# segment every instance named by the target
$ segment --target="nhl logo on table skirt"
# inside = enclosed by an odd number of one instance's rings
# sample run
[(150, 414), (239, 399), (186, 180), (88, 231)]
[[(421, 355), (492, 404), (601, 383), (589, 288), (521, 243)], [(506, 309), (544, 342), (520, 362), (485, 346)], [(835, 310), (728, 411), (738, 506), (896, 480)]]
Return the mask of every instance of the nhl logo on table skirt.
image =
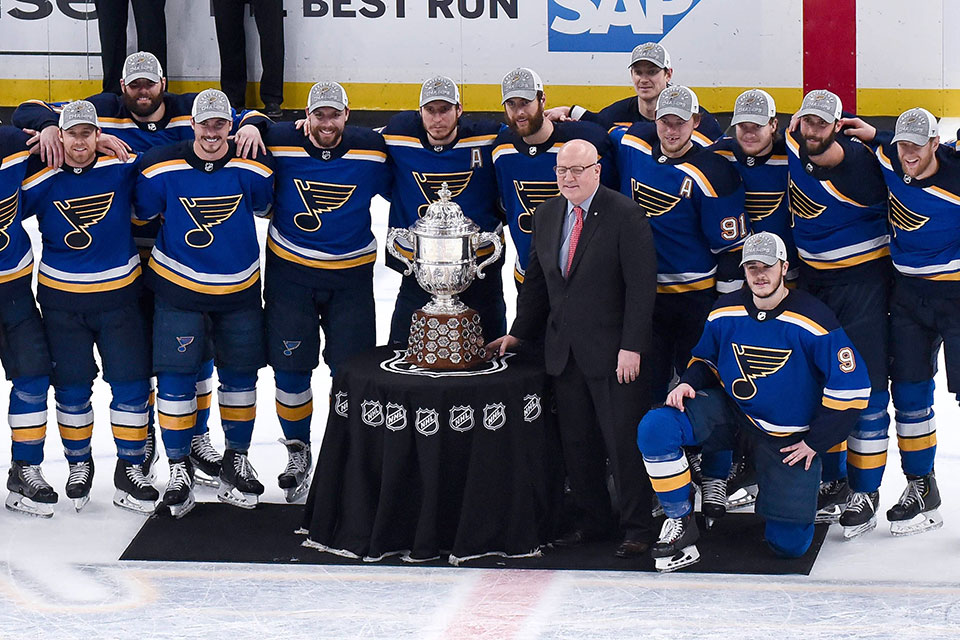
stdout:
[(475, 423), (474, 416), (474, 410), (472, 406), (455, 406), (450, 409), (449, 414), (449, 427), (455, 431), (466, 432), (473, 428)]
[(399, 404), (388, 402), (386, 406), (385, 425), (389, 430), (395, 431), (399, 431), (403, 429), (407, 426), (407, 411), (405, 407)]
[(348, 401), (348, 393), (343, 391), (335, 393), (335, 412), (342, 417), (346, 418), (348, 415), (349, 402)]
[(483, 422), (483, 426), (487, 429), (493, 431), (497, 430), (504, 426), (506, 421), (506, 409), (504, 403), (487, 404), (484, 409)]
[(361, 418), (364, 423), (373, 427), (381, 426), (384, 421), (384, 415), (382, 402), (370, 400), (364, 400), (361, 406)]
[(525, 405), (523, 409), (524, 421), (527, 422), (532, 422), (541, 416), (541, 400), (539, 396), (535, 394), (524, 396)]
[(432, 409), (428, 409), (418, 408), (416, 414), (415, 429), (424, 436), (430, 436), (437, 433), (440, 425), (439, 420), (439, 415), (437, 411)]

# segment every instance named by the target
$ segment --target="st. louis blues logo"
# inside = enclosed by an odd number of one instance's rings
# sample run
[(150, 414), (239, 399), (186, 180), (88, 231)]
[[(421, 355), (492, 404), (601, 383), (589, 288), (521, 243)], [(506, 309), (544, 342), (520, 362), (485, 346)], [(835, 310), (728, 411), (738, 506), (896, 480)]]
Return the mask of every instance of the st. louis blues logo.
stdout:
[(790, 179), (788, 183), (789, 203), (790, 212), (794, 221), (798, 218), (810, 220), (818, 217), (827, 207), (818, 203), (808, 196)]
[(680, 202), (681, 198), (677, 196), (666, 193), (638, 181), (634, 178), (631, 178), (631, 185), (634, 200), (643, 208), (646, 213), (647, 217), (657, 217), (669, 212)]
[(356, 189), (356, 185), (345, 185), (298, 179), (293, 180), (306, 211), (294, 214), (294, 223), (300, 229), (306, 232), (315, 232), (322, 226), (321, 215), (339, 209), (347, 202)]
[(521, 231), (528, 234), (532, 233), (532, 219), (535, 209), (543, 202), (559, 195), (559, 189), (556, 181), (527, 181), (513, 180), (516, 195), (524, 210), (518, 217), (518, 225)]
[(915, 212), (908, 208), (891, 192), (889, 196), (888, 218), (895, 235), (899, 230), (908, 231), (916, 231), (923, 227), (930, 219), (929, 217)]
[(784, 190), (777, 192), (745, 192), (745, 210), (748, 215), (751, 222), (759, 221), (767, 217), (776, 211), (781, 204), (785, 196)]
[(243, 194), (212, 197), (201, 197), (193, 198), (181, 197), (178, 199), (197, 227), (185, 233), (184, 240), (190, 247), (199, 249), (207, 247), (213, 242), (214, 238), (211, 228), (222, 223), (231, 217), (238, 207)]
[(426, 202), (418, 207), (418, 215), (422, 218), (430, 204), (439, 200), (439, 192), (445, 182), (451, 194), (449, 198), (453, 199), (460, 195), (467, 187), (473, 175), (472, 171), (444, 173), (425, 173), (413, 172), (413, 176)]
[(366, 400), (361, 403), (361, 419), (366, 425), (374, 427), (381, 426), (384, 421), (384, 415), (383, 406), (380, 401)]
[(335, 393), (334, 404), (335, 412), (342, 417), (348, 417), (349, 402), (348, 399), (348, 393), (343, 391)]
[(542, 412), (541, 401), (539, 395), (531, 394), (524, 396), (524, 403), (523, 414), (525, 422), (532, 422), (539, 418)]
[(15, 191), (12, 195), (0, 201), (0, 251), (6, 249), (9, 244), (10, 238), (7, 231), (17, 215), (18, 209), (18, 198), (19, 192)]
[(53, 202), (60, 213), (71, 226), (73, 230), (64, 235), (64, 243), (69, 247), (76, 250), (82, 250), (88, 248), (92, 241), (88, 228), (100, 222), (107, 214), (114, 198), (114, 192), (75, 198)]
[(466, 432), (473, 428), (475, 423), (474, 416), (474, 410), (472, 406), (468, 405), (459, 405), (452, 407), (449, 411), (449, 418), (448, 423), (451, 429), (460, 432)]
[(293, 355), (293, 351), (297, 349), (301, 345), (301, 341), (297, 340), (283, 340), (284, 350), (282, 355), (289, 357)]
[(177, 336), (176, 339), (179, 345), (177, 350), (181, 353), (185, 353), (188, 346), (189, 346), (194, 342), (195, 338), (194, 336)]
[(395, 431), (399, 431), (403, 429), (407, 426), (407, 410), (403, 405), (388, 402), (386, 406), (385, 421), (385, 426), (390, 430)]
[(487, 429), (493, 431), (497, 430), (504, 426), (506, 421), (506, 408), (504, 403), (485, 404), (483, 415), (483, 426)]
[(731, 386), (731, 391), (735, 398), (745, 401), (753, 398), (758, 391), (754, 379), (772, 376), (785, 365), (792, 354), (792, 350), (743, 345), (732, 343), (731, 346), (742, 377), (734, 380)]
[(433, 409), (418, 408), (416, 412), (415, 425), (416, 430), (424, 436), (431, 436), (438, 432), (440, 424), (439, 419), (439, 415), (437, 411)]

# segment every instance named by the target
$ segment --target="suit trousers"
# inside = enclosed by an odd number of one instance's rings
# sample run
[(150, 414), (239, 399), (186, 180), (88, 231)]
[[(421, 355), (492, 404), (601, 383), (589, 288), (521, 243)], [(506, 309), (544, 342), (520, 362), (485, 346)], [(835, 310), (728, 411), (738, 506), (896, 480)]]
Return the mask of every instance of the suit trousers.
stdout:
[[(245, 107), (246, 99), (247, 69), (244, 17), (245, 0), (213, 0), (215, 23), (221, 66), (221, 88), (228, 97), (233, 107), (239, 110)], [(271, 103), (281, 104), (283, 99), (284, 53), (283, 10), (282, 0), (248, 0), (252, 5), (260, 42), (260, 51), (262, 70), (260, 89), (260, 99), (264, 104)]]
[[(131, 0), (94, 0), (97, 13), (103, 74), (103, 91), (119, 94), (123, 63), (128, 55), (126, 31), (128, 18), (128, 7)], [(158, 58), (165, 74), (167, 70), (167, 53), (165, 9), (165, 0), (132, 0), (137, 35), (137, 50), (153, 53)]]
[(606, 482), (607, 474), (605, 461), (609, 459), (617, 496), (620, 526), (627, 540), (652, 541), (655, 537), (651, 510), (653, 493), (636, 440), (637, 426), (649, 405), (649, 378), (643, 365), (639, 379), (629, 384), (619, 384), (615, 373), (601, 378), (584, 377), (571, 352), (567, 365), (560, 375), (553, 377), (553, 383), (564, 462), (574, 505), (582, 518), (577, 527), (592, 534), (608, 534), (614, 518)]

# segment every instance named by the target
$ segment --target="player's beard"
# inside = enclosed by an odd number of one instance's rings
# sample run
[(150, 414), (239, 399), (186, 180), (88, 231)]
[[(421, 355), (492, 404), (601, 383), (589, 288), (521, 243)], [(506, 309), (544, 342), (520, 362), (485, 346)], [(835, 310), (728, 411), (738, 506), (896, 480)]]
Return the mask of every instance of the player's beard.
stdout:
[(751, 292), (757, 299), (766, 300), (779, 293), (783, 279), (783, 273), (777, 273), (776, 279), (775, 283), (771, 277), (771, 285), (773, 285), (771, 292), (765, 295), (760, 295), (751, 289)]
[(825, 152), (834, 143), (836, 136), (836, 131), (832, 128), (830, 134), (825, 140), (816, 142), (808, 138), (805, 138), (806, 149), (808, 156), (818, 156)]
[(311, 127), (311, 134), (315, 142), (324, 148), (332, 148), (337, 146), (342, 139), (343, 129), (337, 130), (334, 134), (324, 133), (322, 132), (320, 127)]
[(125, 93), (122, 95), (124, 104), (129, 112), (139, 117), (148, 117), (157, 111), (163, 102), (163, 93), (161, 92), (157, 97), (152, 99), (148, 105), (144, 106), (139, 105), (136, 98), (132, 98)]
[(510, 119), (508, 125), (515, 133), (521, 137), (531, 136), (539, 132), (543, 125), (544, 117), (542, 109), (540, 109), (535, 115), (530, 117), (522, 128), (518, 126), (515, 119)]

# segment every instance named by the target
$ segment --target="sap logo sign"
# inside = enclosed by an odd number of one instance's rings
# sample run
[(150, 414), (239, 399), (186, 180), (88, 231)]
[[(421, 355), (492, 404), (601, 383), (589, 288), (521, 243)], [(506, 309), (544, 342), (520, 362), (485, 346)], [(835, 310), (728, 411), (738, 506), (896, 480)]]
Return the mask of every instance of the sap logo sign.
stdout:
[(553, 51), (630, 52), (636, 46), (645, 42), (658, 42), (678, 24), (701, 0), (548, 0), (548, 50)]

